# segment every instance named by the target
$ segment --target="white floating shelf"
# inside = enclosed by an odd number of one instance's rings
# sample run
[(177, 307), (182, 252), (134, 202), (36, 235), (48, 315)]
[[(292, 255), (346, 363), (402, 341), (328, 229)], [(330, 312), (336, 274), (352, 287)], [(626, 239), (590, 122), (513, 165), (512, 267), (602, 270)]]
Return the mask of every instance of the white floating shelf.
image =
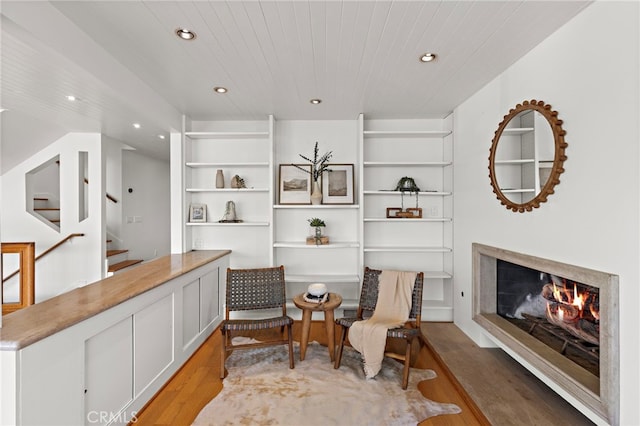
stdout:
[(451, 274), (444, 271), (424, 271), (424, 278), (427, 279), (448, 279), (453, 278)]
[(287, 282), (296, 283), (313, 283), (317, 282), (326, 283), (333, 283), (350, 282), (359, 283), (361, 278), (357, 275), (351, 275), (347, 274), (343, 275), (335, 274), (290, 274), (286, 273), (285, 278)]
[(267, 192), (270, 190), (267, 188), (187, 188), (185, 192), (231, 192), (235, 193), (246, 192)]
[(533, 127), (528, 127), (526, 128), (504, 128), (502, 134), (509, 135), (520, 135), (535, 131)]
[(227, 163), (205, 162), (187, 162), (186, 165), (187, 167), (196, 168), (227, 167), (268, 167), (270, 163), (266, 162), (249, 162)]
[(451, 248), (443, 247), (421, 246), (423, 247), (415, 246), (411, 247), (407, 246), (372, 246), (364, 248), (364, 252), (435, 252), (441, 252), (443, 253), (450, 252), (453, 250)]
[(516, 159), (514, 160), (497, 160), (496, 159), (495, 164), (508, 165), (513, 165), (528, 164), (533, 163), (536, 161), (533, 159)]
[(412, 166), (425, 167), (443, 167), (452, 165), (452, 162), (384, 162), (370, 161), (366, 161), (362, 163), (366, 167), (408, 167)]
[(316, 205), (307, 204), (293, 205), (289, 205), (277, 204), (272, 206), (275, 209), (358, 209), (359, 205), (355, 204), (333, 205), (328, 204)]
[(189, 226), (206, 226), (210, 227), (217, 226), (230, 227), (228, 226), (235, 227), (265, 227), (269, 226), (269, 222), (244, 222), (232, 223), (210, 222), (187, 222), (186, 225)]
[(224, 131), (210, 132), (185, 132), (185, 136), (187, 136), (193, 139), (235, 139), (266, 138), (270, 135), (269, 132), (228, 132)]
[(446, 217), (437, 217), (435, 218), (414, 218), (416, 219), (408, 218), (364, 218), (363, 221), (366, 222), (412, 222), (410, 223), (417, 222), (448, 222), (453, 219)]
[[(363, 190), (364, 195), (391, 195), (400, 196), (402, 192), (393, 190)], [(435, 191), (420, 191), (418, 195), (435, 196), (447, 196), (452, 194), (451, 192)], [(405, 196), (409, 197), (410, 196), (415, 196), (415, 192), (411, 193), (405, 191)]]
[(503, 193), (534, 193), (535, 191), (535, 189), (531, 189), (501, 189), (500, 191)]
[(386, 131), (368, 130), (364, 130), (363, 134), (365, 138), (370, 137), (425, 137), (438, 138), (450, 135), (452, 132), (449, 130), (418, 130), (414, 131), (410, 130), (406, 131)]
[(332, 242), (329, 244), (318, 245), (312, 244), (306, 244), (306, 242), (275, 242), (272, 247), (279, 248), (285, 248), (308, 249), (324, 249), (347, 248), (358, 248), (360, 243), (356, 242)]

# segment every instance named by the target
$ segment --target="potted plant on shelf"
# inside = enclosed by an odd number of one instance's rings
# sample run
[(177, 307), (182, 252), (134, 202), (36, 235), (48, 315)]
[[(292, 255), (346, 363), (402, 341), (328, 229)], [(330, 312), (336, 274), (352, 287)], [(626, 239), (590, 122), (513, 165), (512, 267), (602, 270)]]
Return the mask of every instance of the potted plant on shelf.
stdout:
[(308, 221), (310, 225), (310, 237), (316, 245), (323, 244), (323, 232), (326, 225), (323, 219), (317, 218), (309, 218)]
[(311, 204), (321, 204), (322, 198), (322, 192), (318, 180), (324, 172), (332, 172), (329, 168), (328, 163), (332, 156), (332, 151), (327, 152), (321, 156), (319, 156), (318, 141), (315, 142), (313, 160), (301, 154), (299, 156), (311, 164), (311, 172), (308, 170), (299, 166), (292, 164), (295, 167), (307, 173), (310, 173), (313, 180), (313, 187), (311, 197)]

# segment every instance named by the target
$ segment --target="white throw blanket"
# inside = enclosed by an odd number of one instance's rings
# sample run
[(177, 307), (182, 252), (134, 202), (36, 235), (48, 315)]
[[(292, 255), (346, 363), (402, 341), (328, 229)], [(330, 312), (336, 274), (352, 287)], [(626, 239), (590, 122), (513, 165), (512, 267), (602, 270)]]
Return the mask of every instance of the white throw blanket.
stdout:
[(380, 370), (384, 354), (387, 330), (403, 326), (408, 319), (412, 302), (412, 293), (417, 273), (400, 271), (382, 271), (379, 277), (379, 288), (376, 308), (372, 316), (368, 319), (357, 321), (349, 328), (349, 341), (354, 348), (364, 356), (364, 370), (367, 378), (373, 378)]

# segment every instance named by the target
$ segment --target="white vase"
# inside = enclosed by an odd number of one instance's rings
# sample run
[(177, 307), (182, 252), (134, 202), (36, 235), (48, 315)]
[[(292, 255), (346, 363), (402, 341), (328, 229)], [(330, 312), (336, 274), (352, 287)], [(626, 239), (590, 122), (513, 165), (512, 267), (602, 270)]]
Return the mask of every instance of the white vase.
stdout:
[(218, 169), (216, 175), (216, 188), (224, 188), (224, 178), (223, 171), (220, 169)]
[(311, 203), (311, 204), (316, 205), (318, 205), (322, 203), (322, 194), (321, 189), (317, 181), (314, 181), (313, 183), (311, 197), (310, 195)]

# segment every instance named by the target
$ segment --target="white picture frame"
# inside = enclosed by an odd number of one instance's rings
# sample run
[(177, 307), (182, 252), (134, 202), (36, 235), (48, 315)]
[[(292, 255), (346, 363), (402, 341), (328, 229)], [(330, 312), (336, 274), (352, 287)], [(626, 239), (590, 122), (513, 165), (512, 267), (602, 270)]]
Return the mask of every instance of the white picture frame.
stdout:
[(202, 223), (207, 221), (207, 208), (206, 204), (192, 203), (189, 208), (189, 222), (194, 223)]
[(280, 164), (279, 169), (279, 204), (311, 204), (311, 165), (307, 164)]

